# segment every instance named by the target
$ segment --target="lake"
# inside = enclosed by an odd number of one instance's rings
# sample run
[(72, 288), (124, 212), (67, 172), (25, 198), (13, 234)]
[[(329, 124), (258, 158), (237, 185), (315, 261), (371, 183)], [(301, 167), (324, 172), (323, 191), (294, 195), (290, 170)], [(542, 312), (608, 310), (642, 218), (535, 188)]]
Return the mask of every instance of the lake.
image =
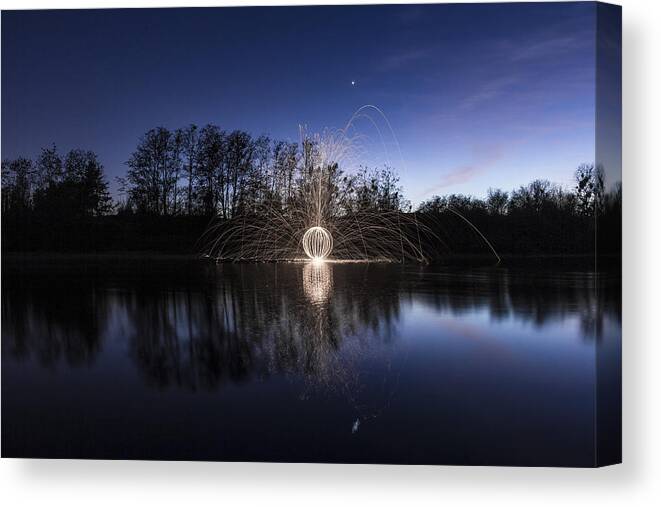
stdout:
[(198, 259), (136, 255), (91, 257), (4, 256), (2, 270), (2, 455), (18, 457), (260, 461), (592, 466), (595, 460), (597, 383), (596, 368), (601, 360), (619, 362), (621, 313), (619, 275), (599, 274), (573, 267), (523, 266), (429, 266), (357, 263), (217, 264)]

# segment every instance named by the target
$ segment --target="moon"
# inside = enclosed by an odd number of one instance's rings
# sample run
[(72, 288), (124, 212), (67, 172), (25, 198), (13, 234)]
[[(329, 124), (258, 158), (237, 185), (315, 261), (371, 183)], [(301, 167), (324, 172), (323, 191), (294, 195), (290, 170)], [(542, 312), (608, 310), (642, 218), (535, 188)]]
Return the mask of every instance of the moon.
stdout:
[(353, 79), (351, 82), (352, 87), (353, 85), (354, 87), (356, 83)]

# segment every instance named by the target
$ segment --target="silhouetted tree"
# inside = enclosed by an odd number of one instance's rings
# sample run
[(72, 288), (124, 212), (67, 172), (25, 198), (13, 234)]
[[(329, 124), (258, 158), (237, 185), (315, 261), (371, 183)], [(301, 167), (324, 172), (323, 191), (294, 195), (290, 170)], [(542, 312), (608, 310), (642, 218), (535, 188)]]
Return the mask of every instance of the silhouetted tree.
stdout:
[(291, 201), (293, 185), (295, 180), (295, 175), (299, 162), (299, 152), (297, 143), (289, 143), (280, 141), (275, 144), (273, 151), (272, 185), (271, 189), (273, 196), (285, 203)]
[(477, 212), (484, 212), (486, 208), (485, 202), (479, 199), (461, 194), (450, 194), (446, 196), (436, 196), (424, 202), (419, 206), (418, 211), (425, 213), (436, 213), (443, 212), (450, 208), (463, 214), (471, 214)]
[(272, 199), (272, 195), (270, 191), (271, 186), (272, 168), (274, 164), (273, 155), (273, 144), (271, 138), (265, 135), (262, 135), (252, 141), (252, 156), (245, 187), (246, 191), (241, 192), (241, 200), (240, 207), (244, 208), (246, 207), (251, 208), (258, 204), (262, 204)]
[(130, 200), (139, 212), (151, 214), (161, 214), (166, 215), (172, 212), (176, 198), (177, 178), (180, 165), (179, 153), (179, 144), (175, 136), (168, 130), (162, 127), (158, 127), (149, 131), (142, 136), (136, 149), (127, 162), (129, 168), (124, 184)]
[(537, 179), (526, 186), (522, 186), (518, 189), (512, 192), (509, 206), (511, 211), (520, 211), (536, 213), (540, 213), (556, 205), (562, 192), (559, 186), (553, 184), (547, 180)]
[(197, 125), (192, 124), (179, 132), (182, 140), (183, 158), (184, 169), (186, 173), (187, 186), (186, 197), (186, 207), (188, 215), (192, 215), (194, 211), (194, 195), (193, 193), (195, 176), (197, 172), (197, 168), (199, 152), (199, 134)]
[(170, 150), (171, 151), (170, 172), (168, 176), (170, 185), (167, 190), (171, 197), (171, 209), (170, 213), (176, 215), (180, 212), (179, 206), (182, 189), (179, 188), (179, 182), (183, 170), (182, 165), (182, 158), (184, 150), (184, 139), (182, 129), (178, 129), (172, 134)]
[(63, 162), (57, 152), (56, 146), (54, 144), (49, 148), (42, 148), (41, 152), (36, 161), (36, 188), (39, 190), (45, 190), (61, 182), (63, 174)]
[(2, 162), (2, 189), (3, 213), (11, 213), (21, 215), (30, 210), (32, 203), (32, 192), (34, 172), (34, 165), (32, 161), (26, 158), (20, 157), (19, 158)]
[(2, 162), (2, 246), (3, 250), (24, 250), (29, 248), (24, 232), (31, 228), (32, 182), (34, 174), (34, 167), (31, 160), (20, 157), (14, 160), (6, 160)]
[(109, 213), (112, 209), (112, 201), (108, 189), (108, 185), (104, 175), (103, 167), (94, 152), (81, 150), (72, 150), (67, 154), (64, 164), (64, 181), (65, 191), (71, 192), (74, 198), (74, 206), (78, 214), (86, 217), (99, 216)]
[(404, 199), (402, 187), (399, 183), (399, 178), (393, 169), (387, 166), (381, 169), (372, 169), (363, 167), (355, 176), (348, 176), (343, 180), (348, 196), (345, 206), (351, 211), (360, 210), (383, 211), (392, 211), (403, 210), (409, 206), (409, 202)]
[(489, 188), (487, 194), (486, 207), (490, 215), (504, 215), (507, 213), (507, 209), (509, 200), (509, 194), (503, 190), (497, 189)]
[(237, 211), (239, 202), (243, 199), (244, 184), (248, 181), (253, 162), (254, 150), (254, 144), (251, 137), (248, 133), (236, 130), (229, 134), (227, 138), (227, 181), (224, 190), (224, 195), (221, 201), (225, 209), (223, 214), (228, 217), (234, 216)]
[(211, 216), (219, 211), (223, 218), (227, 218), (227, 209), (223, 200), (218, 210), (219, 200), (224, 198), (227, 182), (226, 159), (226, 134), (218, 126), (209, 124), (200, 131), (199, 140), (198, 163), (196, 169), (196, 190), (200, 203), (200, 207), (204, 215)]

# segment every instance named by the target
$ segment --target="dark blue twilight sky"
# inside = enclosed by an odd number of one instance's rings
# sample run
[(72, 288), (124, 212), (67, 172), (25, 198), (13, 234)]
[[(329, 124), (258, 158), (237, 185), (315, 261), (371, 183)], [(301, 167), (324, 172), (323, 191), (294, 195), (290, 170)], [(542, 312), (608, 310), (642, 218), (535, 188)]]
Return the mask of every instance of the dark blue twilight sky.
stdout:
[[(114, 189), (140, 134), (155, 126), (175, 127), (213, 122), (228, 130), (237, 128), (290, 140), (299, 140), (298, 124), (306, 124), (309, 131), (343, 127), (354, 111), (364, 104), (374, 104), (385, 112), (399, 140), (403, 159), (391, 156), (389, 161), (399, 170), (407, 196), (415, 203), (436, 193), (461, 192), (483, 196), (489, 186), (510, 189), (540, 176), (569, 186), (575, 166), (594, 159), (595, 73), (595, 4), (589, 3), (439, 5), (58, 11), (2, 12), (2, 157), (35, 156), (41, 147), (55, 143), (62, 153), (76, 146), (98, 152)], [(364, 134), (374, 137), (374, 129), (363, 120)]]

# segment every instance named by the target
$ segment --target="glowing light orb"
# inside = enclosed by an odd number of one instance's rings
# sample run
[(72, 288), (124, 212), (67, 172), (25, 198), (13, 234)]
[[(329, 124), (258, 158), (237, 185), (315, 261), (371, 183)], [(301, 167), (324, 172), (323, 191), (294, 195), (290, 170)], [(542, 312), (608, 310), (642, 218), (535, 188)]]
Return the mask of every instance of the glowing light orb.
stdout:
[(332, 250), (333, 246), (332, 236), (328, 230), (320, 226), (316, 226), (308, 229), (305, 233), (302, 240), (303, 249), (308, 257), (314, 261), (321, 261), (328, 257)]

